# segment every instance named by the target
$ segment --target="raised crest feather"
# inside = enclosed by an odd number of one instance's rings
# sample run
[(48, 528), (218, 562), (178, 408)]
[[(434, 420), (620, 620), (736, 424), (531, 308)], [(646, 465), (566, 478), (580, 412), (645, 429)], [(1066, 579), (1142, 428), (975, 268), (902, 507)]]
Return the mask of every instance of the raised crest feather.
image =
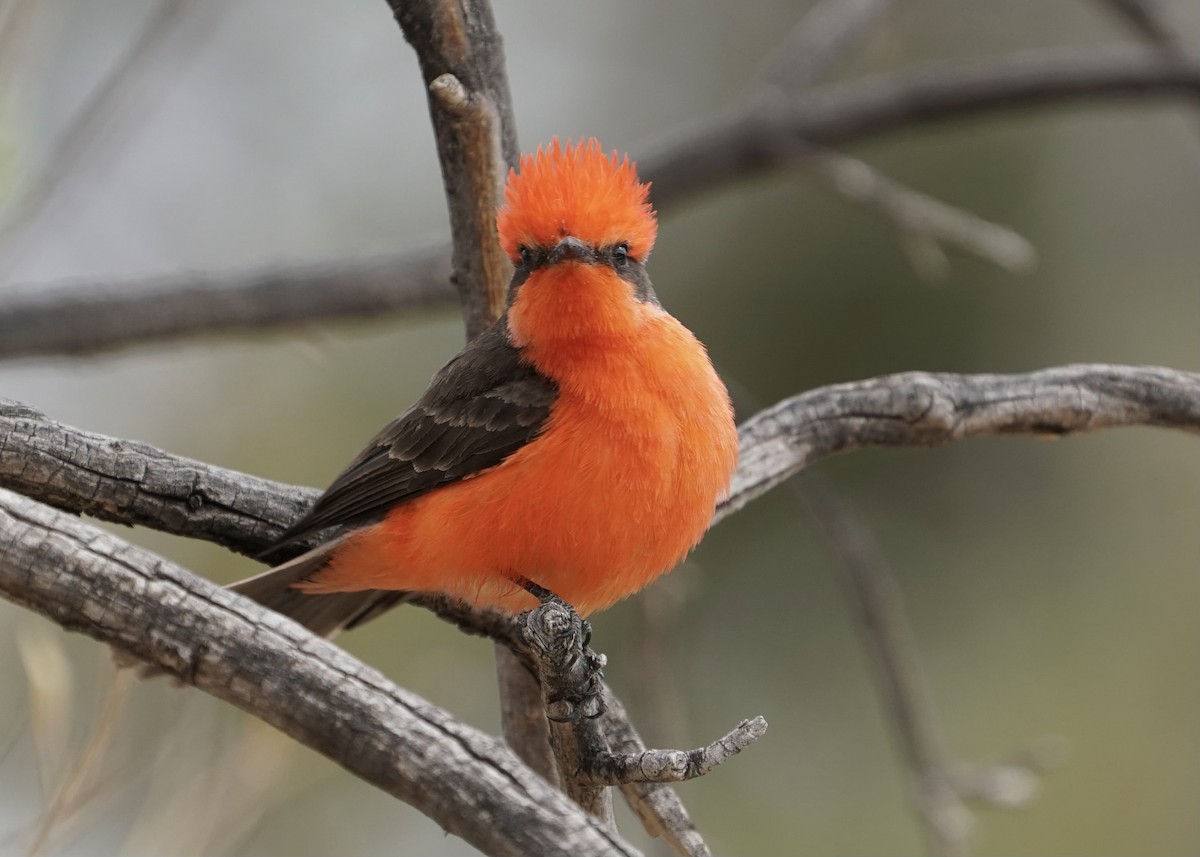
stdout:
[(518, 170), (510, 171), (505, 190), (505, 202), (498, 214), (497, 223), (502, 249), (516, 263), (520, 246), (551, 247), (563, 237), (571, 235), (594, 247), (607, 247), (627, 242), (629, 256), (644, 263), (654, 244), (657, 228), (654, 212), (648, 200), (650, 185), (639, 181), (634, 166), (625, 155), (622, 159), (615, 151), (606, 155), (595, 138), (561, 144), (556, 136), (547, 147), (539, 147), (536, 153), (523, 155)]

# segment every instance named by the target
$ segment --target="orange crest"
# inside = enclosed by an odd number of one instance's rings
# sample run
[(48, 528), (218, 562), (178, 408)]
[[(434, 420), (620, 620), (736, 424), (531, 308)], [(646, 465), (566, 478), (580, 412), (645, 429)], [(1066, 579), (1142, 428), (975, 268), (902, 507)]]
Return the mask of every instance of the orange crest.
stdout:
[(502, 248), (514, 263), (519, 259), (518, 246), (552, 247), (564, 236), (571, 235), (594, 247), (606, 247), (626, 242), (631, 258), (644, 262), (654, 243), (657, 227), (653, 210), (648, 201), (649, 184), (640, 183), (627, 156), (619, 161), (616, 151), (606, 156), (595, 138), (561, 147), (556, 136), (547, 149), (540, 147), (535, 155), (522, 155), (519, 172), (510, 170), (505, 192), (505, 203), (498, 212), (497, 225)]

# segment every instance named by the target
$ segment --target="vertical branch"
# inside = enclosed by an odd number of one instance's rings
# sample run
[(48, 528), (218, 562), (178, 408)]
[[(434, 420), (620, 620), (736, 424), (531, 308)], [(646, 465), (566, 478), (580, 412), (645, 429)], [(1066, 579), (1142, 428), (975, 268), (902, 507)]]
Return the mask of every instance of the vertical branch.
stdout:
[(500, 702), (501, 729), (507, 743), (522, 760), (551, 784), (562, 786), (550, 743), (549, 725), (546, 717), (540, 685), (521, 660), (504, 643), (496, 642), (494, 646)]
[[(507, 168), (517, 163), (519, 149), (501, 42), (488, 0), (387, 0), (405, 36), (414, 49), (429, 93), (429, 104), (448, 203), (452, 235), (452, 279), (460, 297), (468, 339), (475, 337), (501, 314), (512, 269), (499, 246), (495, 228), (495, 212), (500, 203)], [(501, 645), (495, 646), (503, 732), (510, 747), (531, 767), (552, 783), (557, 780), (549, 745), (548, 728), (536, 679)]]
[(487, 0), (389, 0), (389, 5), (418, 58), (428, 97), (450, 215), (452, 238), (452, 277), (462, 302), (468, 338), (475, 337), (502, 312), (511, 268), (497, 242), (494, 217), (501, 200), (507, 167), (516, 164), (519, 151), (500, 38)]

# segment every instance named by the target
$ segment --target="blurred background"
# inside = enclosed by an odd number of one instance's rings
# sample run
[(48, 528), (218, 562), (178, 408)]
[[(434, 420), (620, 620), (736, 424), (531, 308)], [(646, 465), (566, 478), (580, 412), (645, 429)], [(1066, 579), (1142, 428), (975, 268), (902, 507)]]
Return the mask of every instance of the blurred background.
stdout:
[[(1064, 440), (986, 439), (934, 450), (872, 451), (826, 462), (817, 469), (872, 527), (897, 576), (934, 703), (955, 759), (987, 763), (1042, 746), (1063, 757), (1026, 809), (979, 809), (973, 844), (979, 854), (1193, 854), (1200, 851), (1200, 462), (1194, 436), (1135, 428)], [(1083, 360), (1200, 369), (1200, 101), (1154, 100), (1012, 112), (923, 127), (857, 144), (849, 151), (898, 180), (1020, 232), (1038, 248), (1037, 267), (1014, 273), (954, 252), (940, 277), (915, 265), (885, 220), (840, 198), (799, 167), (718, 191), (665, 217), (650, 270), (664, 304), (702, 337), (748, 413), (813, 386), (906, 370), (1012, 373)], [(331, 260), (424, 246), (448, 235), (438, 165), (416, 61), (381, 0), (260, 0), (153, 3), (140, 0), (11, 0), (0, 4), (0, 192), (8, 202), (0, 284), (93, 281)], [(595, 646), (609, 656), (609, 676), (652, 746), (697, 747), (757, 713), (771, 723), (766, 739), (715, 773), (678, 790), (717, 854), (922, 854), (908, 777), (836, 559), (800, 503), (779, 490), (716, 527), (685, 566), (646, 593), (595, 618)], [(466, 844), (312, 752), (196, 691), (116, 683), (102, 647), (4, 603), (0, 607), (0, 853), (246, 855), (471, 854)], [(382, 423), (407, 406), (462, 342), (461, 320), (452, 309), (254, 335), (187, 339), (91, 357), (0, 362), (0, 392), (83, 429), (146, 441), (183, 455), (289, 482), (324, 486)], [(588, 134), (637, 158), (674, 129), (739, 102), (809, 4), (544, 3), (497, 0), (522, 146)], [(1061, 44), (1107, 44), (1136, 38), (1103, 2), (923, 0), (898, 5), (832, 72), (833, 79)], [(339, 641), (392, 678), (478, 726), (498, 730), (491, 646), (405, 608)], [(55, 154), (78, 111), (148, 30), (157, 34), (141, 72), (78, 148)], [(120, 534), (220, 582), (253, 573), (255, 563), (202, 543), (123, 528)], [(1162, 4), (1192, 44), (1200, 43), (1200, 7), (1192, 0)], [(664, 854), (625, 812), (621, 831), (640, 846)]]

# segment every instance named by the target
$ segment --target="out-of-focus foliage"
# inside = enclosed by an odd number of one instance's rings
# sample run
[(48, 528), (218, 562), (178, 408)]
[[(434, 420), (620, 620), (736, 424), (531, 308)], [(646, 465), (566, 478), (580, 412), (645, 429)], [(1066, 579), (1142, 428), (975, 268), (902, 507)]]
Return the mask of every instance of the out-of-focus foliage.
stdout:
[[(980, 811), (976, 841), (980, 853), (1188, 854), (1200, 851), (1200, 622), (1200, 462), (1194, 437), (1137, 429), (1061, 441), (989, 440), (939, 450), (862, 453), (820, 467), (871, 523), (895, 568), (951, 750), (967, 761), (996, 760), (1046, 735), (1063, 736), (1071, 752), (1027, 811)], [(887, 225), (807, 181), (802, 169), (721, 191), (666, 219), (650, 270), (664, 303), (701, 336), (749, 410), (811, 386), (908, 369), (1011, 372), (1076, 361), (1147, 363), (1196, 370), (1200, 293), (1200, 104), (1111, 104), (1005, 115), (922, 128), (854, 146), (853, 153), (912, 186), (1016, 229), (1038, 246), (1041, 266), (1019, 277), (955, 255), (945, 281), (932, 285), (914, 276)], [(331, 258), (419, 245), (446, 233), (440, 181), (416, 63), (382, 2), (245, 0), (187, 30), (46, 208), (0, 261), (7, 280), (94, 279)], [(647, 593), (597, 618), (595, 645), (610, 656), (609, 674), (655, 745), (695, 747), (755, 713), (771, 721), (769, 736), (737, 760), (680, 791), (716, 851), (736, 854), (919, 853), (921, 833), (909, 806), (908, 783), (836, 565), (802, 509), (781, 491), (720, 525), (684, 568)], [(383, 422), (408, 404), (462, 340), (459, 321), (450, 313), (257, 337), (203, 339), (85, 360), (39, 360), (0, 365), (0, 395), (27, 401), (63, 421), (284, 480), (323, 485)], [(89, 799), (46, 840), (48, 853), (463, 854), (468, 848), (419, 815), (199, 694), (158, 684), (131, 689)], [(522, 144), (590, 133), (634, 156), (672, 127), (736, 101), (800, 12), (786, 2), (547, 4), (498, 2)], [(931, 0), (903, 5), (834, 74), (880, 73), (940, 58), (984, 58), (1031, 46), (1110, 43), (1129, 36), (1101, 4)], [(144, 1), (39, 0), (35, 48), (5, 83), (21, 93), (0, 130), (28, 143), (19, 163), (37, 170), (80, 104), (152, 12)], [(496, 729), (492, 649), (412, 609), (343, 637), (344, 645), (386, 673), (474, 723)], [(32, 700), (6, 692), (0, 719), (0, 850), (21, 848), (48, 804), (39, 791)], [(70, 720), (80, 741), (96, 727), (110, 674), (93, 642), (61, 634), (76, 684)], [(206, 575), (229, 581), (255, 567), (212, 547), (138, 531), (121, 531)], [(33, 618), (0, 604), (0, 684), (23, 687), (16, 629)], [(651, 694), (638, 670), (657, 663), (672, 692)], [(1196, 25), (1194, 0), (1167, 4), (1186, 27)], [(50, 796), (65, 773), (42, 770)], [(622, 830), (645, 845), (629, 817)]]

